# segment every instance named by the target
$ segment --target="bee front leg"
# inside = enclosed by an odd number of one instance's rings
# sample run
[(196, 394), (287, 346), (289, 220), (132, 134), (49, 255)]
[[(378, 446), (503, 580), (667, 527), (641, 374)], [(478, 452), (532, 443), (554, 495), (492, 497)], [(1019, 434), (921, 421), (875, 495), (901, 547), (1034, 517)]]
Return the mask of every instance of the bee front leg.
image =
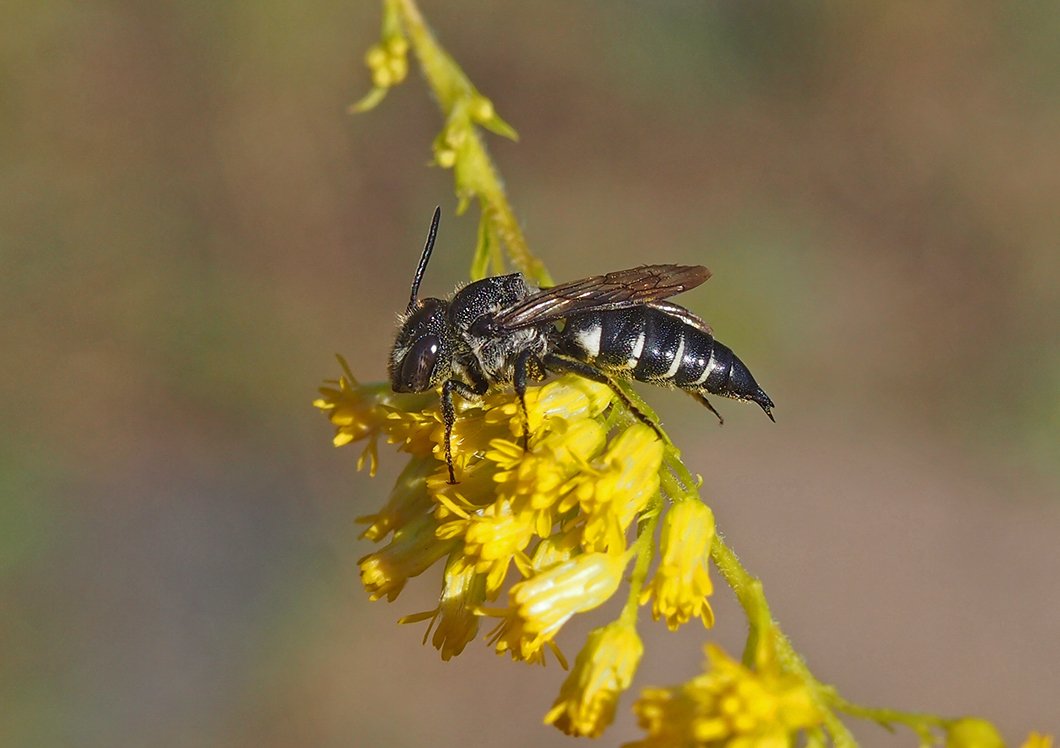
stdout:
[(474, 385), (469, 385), (462, 381), (455, 379), (446, 380), (442, 385), (441, 402), (443, 420), (445, 427), (445, 454), (449, 477), (449, 485), (457, 485), (452, 457), (451, 439), (453, 427), (456, 420), (455, 407), (453, 401), (453, 391), (457, 392), (466, 399), (475, 400), (485, 394), (488, 388), (488, 384), (484, 378), (479, 378), (473, 375)]
[(513, 383), (519, 402), (525, 425), (523, 437), (524, 451), (529, 451), (529, 417), (525, 399), (528, 372), (532, 367), (534, 379), (543, 379), (545, 374), (544, 366), (540, 360), (532, 351), (524, 350), (517, 357), (514, 366)]

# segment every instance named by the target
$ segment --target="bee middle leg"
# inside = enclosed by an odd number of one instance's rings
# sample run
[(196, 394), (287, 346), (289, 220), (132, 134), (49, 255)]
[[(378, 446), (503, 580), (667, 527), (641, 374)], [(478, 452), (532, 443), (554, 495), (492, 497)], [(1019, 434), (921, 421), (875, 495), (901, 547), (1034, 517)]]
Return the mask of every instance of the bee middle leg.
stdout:
[(452, 432), (456, 419), (455, 407), (453, 401), (453, 392), (457, 392), (466, 399), (475, 400), (485, 394), (488, 388), (488, 384), (484, 378), (478, 379), (473, 376), (474, 382), (470, 385), (460, 380), (454, 379), (447, 380), (442, 384), (441, 401), (442, 414), (445, 427), (445, 441), (444, 445), (450, 485), (457, 485), (452, 457), (451, 438)]
[(605, 372), (588, 363), (554, 354), (550, 354), (544, 358), (544, 364), (547, 369), (554, 372), (569, 372), (593, 381), (603, 384), (607, 384), (634, 416), (643, 423), (651, 428), (664, 443), (669, 443), (669, 439), (662, 431), (658, 423), (640, 410)]

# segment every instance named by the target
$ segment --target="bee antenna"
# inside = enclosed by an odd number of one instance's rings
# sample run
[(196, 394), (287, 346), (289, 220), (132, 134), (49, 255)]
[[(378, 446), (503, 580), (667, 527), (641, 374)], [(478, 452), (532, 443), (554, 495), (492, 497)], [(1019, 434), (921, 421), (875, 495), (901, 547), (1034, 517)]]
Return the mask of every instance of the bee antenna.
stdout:
[(407, 312), (411, 311), (417, 302), (418, 290), (433, 249), (440, 219), (440, 206), (437, 206), (434, 212), (425, 246), (422, 254), (412, 283), (410, 300), (408, 305)]

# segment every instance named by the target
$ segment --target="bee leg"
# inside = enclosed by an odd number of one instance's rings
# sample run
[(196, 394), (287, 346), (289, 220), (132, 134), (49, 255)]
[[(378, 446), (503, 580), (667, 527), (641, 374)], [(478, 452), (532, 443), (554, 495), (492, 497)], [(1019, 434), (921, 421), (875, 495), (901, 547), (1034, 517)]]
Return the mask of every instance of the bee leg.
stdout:
[(441, 396), (441, 404), (443, 419), (445, 426), (445, 440), (444, 444), (446, 461), (449, 474), (449, 484), (456, 484), (451, 447), (451, 435), (453, 426), (455, 422), (455, 409), (452, 398), (452, 392), (455, 387), (456, 380), (448, 380), (443, 384)]
[(520, 405), (525, 424), (523, 438), (524, 451), (529, 451), (529, 418), (525, 398), (528, 371), (532, 368), (534, 379), (544, 379), (544, 368), (540, 360), (532, 351), (524, 350), (518, 356), (515, 361), (513, 383)]
[(724, 425), (724, 417), (720, 414), (703, 394), (698, 392), (688, 392), (692, 397), (701, 403), (717, 417), (720, 425)]
[(569, 372), (598, 383), (607, 384), (634, 416), (643, 423), (651, 428), (664, 443), (669, 443), (669, 439), (654, 420), (639, 410), (636, 406), (606, 373), (592, 365), (578, 360), (551, 354), (544, 359), (545, 368), (555, 372)]
[(472, 378), (476, 380), (473, 385), (454, 379), (447, 380), (443, 383), (441, 397), (442, 414), (445, 427), (445, 454), (449, 475), (449, 485), (457, 485), (452, 457), (451, 438), (452, 432), (456, 419), (455, 407), (453, 401), (453, 391), (457, 392), (466, 399), (476, 400), (488, 390), (488, 384), (484, 378), (479, 379), (472, 373)]

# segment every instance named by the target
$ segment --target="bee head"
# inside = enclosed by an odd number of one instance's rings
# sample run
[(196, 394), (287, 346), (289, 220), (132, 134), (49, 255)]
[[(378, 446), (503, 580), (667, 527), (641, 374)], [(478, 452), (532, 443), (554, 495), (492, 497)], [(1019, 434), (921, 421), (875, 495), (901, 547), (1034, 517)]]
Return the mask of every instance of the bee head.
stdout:
[(426, 298), (416, 302), (404, 316), (390, 356), (389, 371), (392, 387), (395, 392), (424, 392), (436, 386), (449, 375), (451, 368), (451, 356), (447, 332), (447, 302), (436, 298)]

